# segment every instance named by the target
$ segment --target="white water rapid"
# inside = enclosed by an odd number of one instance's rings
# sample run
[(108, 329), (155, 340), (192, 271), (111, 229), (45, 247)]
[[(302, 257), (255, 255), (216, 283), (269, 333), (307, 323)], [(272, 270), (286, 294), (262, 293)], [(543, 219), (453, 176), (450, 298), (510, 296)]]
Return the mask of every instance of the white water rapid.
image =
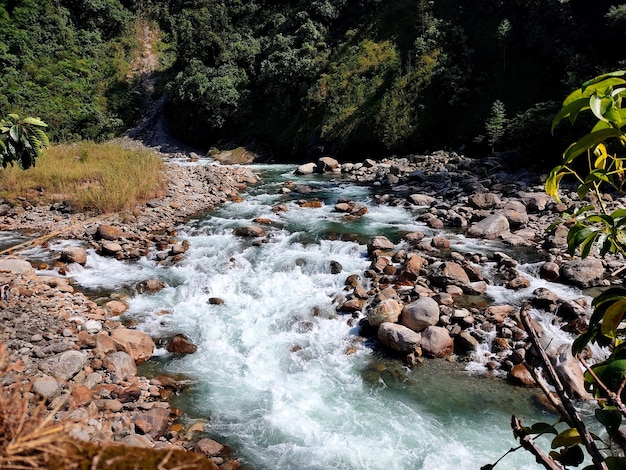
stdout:
[[(361, 273), (369, 266), (364, 246), (340, 234), (358, 234), (363, 240), (382, 233), (397, 241), (400, 233), (424, 228), (403, 208), (374, 206), (368, 189), (327, 179), (294, 177), (291, 166), (259, 167), (264, 181), (244, 195), (244, 203), (227, 203), (215, 212), (182, 227), (179, 236), (192, 244), (183, 261), (175, 266), (162, 266), (150, 261), (124, 263), (90, 252), (88, 266), (71, 271), (76, 283), (88, 289), (119, 290), (155, 276), (165, 281), (169, 286), (156, 294), (131, 296), (128, 317), (139, 320), (139, 327), (158, 338), (184, 332), (198, 347), (197, 353), (180, 358), (169, 357), (163, 350), (157, 359), (166, 370), (191, 376), (196, 384), (179, 400), (189, 417), (208, 419), (207, 431), (212, 437), (233, 447), (246, 466), (256, 470), (448, 470), (477, 469), (496, 460), (515, 444), (509, 425), (511, 414), (526, 417), (529, 424), (537, 420), (554, 420), (534, 406), (532, 392), (508, 386), (498, 379), (471, 375), (460, 366), (443, 361), (427, 361), (425, 366), (412, 370), (357, 341), (357, 330), (348, 317), (336, 314), (332, 299), (341, 292), (347, 275)], [(256, 243), (232, 235), (233, 228), (249, 224), (256, 216), (272, 219), (267, 243)], [(370, 208), (361, 221), (346, 221), (331, 209), (339, 197), (350, 197)], [(539, 468), (530, 455), (520, 450), (506, 457), (496, 468), (527, 470)], [(283, 195), (279, 190), (288, 179), (313, 188), (311, 195)], [(323, 208), (300, 208), (293, 200), (313, 196), (325, 202)], [(278, 203), (288, 203), (289, 211), (276, 214), (270, 209)], [(344, 268), (338, 275), (330, 273), (333, 260)], [(223, 305), (213, 305), (211, 298), (223, 299)]]

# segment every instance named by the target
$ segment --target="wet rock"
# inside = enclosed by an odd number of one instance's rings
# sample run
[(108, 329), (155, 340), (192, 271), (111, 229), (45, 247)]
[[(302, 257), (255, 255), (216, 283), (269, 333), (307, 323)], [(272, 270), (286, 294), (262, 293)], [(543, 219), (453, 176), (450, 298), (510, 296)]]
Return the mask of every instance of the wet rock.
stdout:
[(224, 450), (224, 446), (218, 442), (207, 438), (199, 440), (195, 447), (195, 451), (202, 453), (208, 457), (212, 457), (217, 456)]
[(223, 299), (215, 297), (211, 297), (210, 299), (209, 297), (209, 304), (214, 305), (224, 305), (224, 303), (225, 303)]
[(196, 352), (197, 346), (188, 338), (182, 334), (178, 334), (169, 340), (166, 347), (167, 351), (173, 353), (173, 354), (186, 355)]
[(514, 290), (518, 290), (530, 287), (530, 280), (525, 277), (521, 276), (517, 276), (508, 282), (506, 286), (509, 289)]
[(87, 252), (83, 248), (77, 247), (65, 247), (61, 253), (60, 261), (67, 263), (76, 263), (80, 265), (85, 265), (87, 260)]
[(364, 300), (359, 298), (354, 298), (346, 301), (340, 306), (339, 311), (348, 313), (352, 313), (361, 311), (364, 305)]
[(413, 302), (404, 306), (400, 319), (400, 323), (414, 331), (419, 332), (427, 328), (427, 327), (436, 325), (439, 321), (440, 312), (438, 303), (432, 297), (422, 297)]
[(389, 322), (396, 323), (402, 310), (402, 307), (400, 303), (394, 299), (385, 299), (378, 303), (377, 305), (370, 307), (367, 313), (367, 317), (368, 321), (371, 326), (378, 326), (384, 322)]
[(470, 282), (468, 275), (463, 267), (459, 263), (449, 261), (440, 263), (433, 271), (430, 277), (432, 282), (441, 286), (454, 285), (459, 286), (468, 285)]
[(265, 231), (262, 227), (254, 226), (247, 226), (243, 227), (238, 227), (233, 231), (234, 235), (244, 237), (261, 237), (265, 236)]
[(540, 267), (540, 271), (539, 273), (541, 278), (549, 281), (553, 282), (558, 280), (560, 276), (560, 269), (559, 265), (553, 262), (546, 262)]
[(369, 242), (367, 246), (368, 254), (372, 254), (380, 252), (386, 252), (391, 251), (396, 247), (387, 237), (383, 236), (374, 236)]
[(340, 172), (340, 166), (339, 162), (335, 159), (331, 157), (325, 156), (327, 157), (322, 157), (318, 159), (317, 165), (316, 167), (318, 172), (323, 173), (336, 172)]
[(331, 274), (338, 274), (342, 272), (343, 268), (341, 264), (339, 262), (335, 261), (331, 261), (330, 264), (330, 270)]
[(507, 374), (507, 378), (509, 382), (515, 385), (526, 387), (534, 387), (536, 383), (532, 376), (526, 367), (523, 363), (519, 363), (514, 366)]
[(111, 337), (118, 349), (124, 351), (131, 356), (136, 363), (140, 364), (148, 360), (153, 354), (155, 345), (151, 337), (147, 334), (141, 331), (124, 328), (117, 328), (111, 333)]
[(421, 347), (425, 355), (432, 357), (445, 357), (453, 353), (454, 345), (453, 340), (446, 328), (435, 326), (430, 326), (421, 332)]
[(563, 282), (569, 284), (584, 288), (596, 285), (603, 279), (604, 273), (604, 268), (601, 260), (593, 258), (588, 258), (584, 259), (577, 259), (568, 261), (561, 267), (561, 277)]
[(421, 338), (420, 334), (402, 325), (390, 322), (384, 322), (380, 324), (378, 331), (378, 338), (381, 343), (390, 348), (403, 353), (409, 353), (413, 352), (420, 346)]
[(151, 278), (147, 280), (139, 282), (136, 287), (137, 291), (141, 294), (150, 293), (154, 293), (160, 291), (166, 287), (166, 283), (158, 279)]
[(510, 227), (507, 219), (501, 212), (487, 217), (471, 226), (470, 227), (467, 232), (467, 236), (476, 238), (495, 239), (500, 235), (508, 231)]
[(473, 337), (468, 331), (463, 331), (454, 338), (454, 351), (460, 354), (465, 354), (473, 352), (477, 350), (479, 343), (477, 339)]
[(120, 315), (128, 309), (128, 305), (124, 302), (116, 300), (108, 301), (105, 305), (106, 309), (114, 316)]

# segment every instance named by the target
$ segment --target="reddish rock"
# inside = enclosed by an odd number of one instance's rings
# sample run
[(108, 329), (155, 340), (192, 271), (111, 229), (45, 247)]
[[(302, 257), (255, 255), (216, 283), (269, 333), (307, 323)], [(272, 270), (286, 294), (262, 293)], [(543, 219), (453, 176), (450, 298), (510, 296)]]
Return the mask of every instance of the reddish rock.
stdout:
[(111, 337), (115, 344), (118, 350), (123, 350), (133, 358), (136, 363), (140, 364), (148, 360), (152, 355), (154, 351), (154, 343), (151, 337), (147, 334), (141, 331), (124, 328), (118, 328), (111, 333)]
[(182, 334), (178, 334), (169, 340), (166, 347), (167, 351), (175, 354), (186, 355), (194, 353), (197, 349), (197, 346), (190, 341), (186, 336)]
[(533, 387), (536, 385), (535, 381), (530, 373), (524, 364), (521, 363), (514, 366), (508, 373), (507, 378), (510, 382), (516, 385), (527, 387)]

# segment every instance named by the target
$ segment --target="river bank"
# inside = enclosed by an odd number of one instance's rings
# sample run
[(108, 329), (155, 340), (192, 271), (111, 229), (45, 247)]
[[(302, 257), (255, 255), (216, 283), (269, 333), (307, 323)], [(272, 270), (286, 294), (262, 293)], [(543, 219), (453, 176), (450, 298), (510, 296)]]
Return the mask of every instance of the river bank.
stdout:
[[(339, 166), (328, 160), (313, 166), (338, 181), (351, 180), (376, 188), (378, 204), (408, 207), (425, 228), (404, 233), (401, 239), (392, 241), (379, 235), (370, 238), (367, 251), (371, 264), (358, 277), (348, 276), (344, 293), (335, 297), (334, 305), (342, 320), (358, 325), (363, 338), (375, 337), (415, 367), (425, 355), (466, 361), (476, 354), (480, 345), (490, 344), (484, 364), (489, 369), (509, 374), (522, 362), (529, 348), (516, 317), (521, 295), (534, 299), (535, 306), (549, 314), (558, 313), (574, 328), (589, 312), (584, 300), (559, 298), (545, 291), (528, 293), (528, 276), (516, 269), (519, 261), (505, 254), (481, 254), (477, 247), (483, 241), (509, 247), (524, 247), (533, 253), (542, 276), (584, 287), (609, 284), (618, 280), (610, 275), (622, 266), (615, 259), (599, 265), (593, 259), (581, 269), (566, 269), (574, 261), (564, 254), (565, 240), (563, 230), (544, 238), (544, 230), (562, 209), (544, 195), (539, 175), (528, 172), (509, 172), (499, 159), (474, 160), (444, 152), (435, 154)], [(64, 392), (77, 408), (94, 406), (99, 418), (75, 412), (77, 437), (93, 440), (140, 441), (147, 445), (190, 447), (183, 433), (169, 430), (159, 435), (170, 405), (149, 405), (183, 384), (137, 378), (127, 355), (139, 363), (152, 353), (142, 347), (149, 338), (120, 324), (117, 317), (127, 306), (114, 298), (102, 306), (73, 291), (70, 282), (34, 274), (26, 265), (17, 263), (13, 274), (2, 281), (11, 284), (3, 337), (8, 336), (14, 363), (21, 360), (28, 375), (41, 379), (37, 393), (53, 403)], [(172, 228), (190, 216), (227, 200), (238, 200), (237, 192), (257, 179), (250, 171), (239, 168), (176, 165), (172, 166), (167, 194), (132, 213), (87, 223), (80, 215), (49, 214), (50, 208), (30, 209), (5, 219), (5, 229), (27, 228), (41, 234), (41, 227), (61, 231), (63, 221), (71, 226), (63, 237), (87, 240), (100, 255), (131, 260), (146, 256), (168, 265), (181, 260), (187, 248)], [(282, 214), (300, 210), (315, 210), (326, 203), (316, 199), (316, 188), (286, 183), (279, 191), (293, 198), (274, 207), (275, 220), (259, 219), (239, 231), (239, 236), (251, 239), (253, 244), (272, 243), (272, 225), (280, 222)], [(348, 198), (333, 198), (333, 209), (348, 224), (367, 214), (367, 209)], [(62, 357), (84, 365), (69, 378), (57, 378)], [(236, 461), (223, 458), (219, 444), (205, 441), (207, 452), (220, 465), (236, 465)], [(504, 294), (495, 306), (480, 298), (492, 285), (502, 286)], [(70, 247), (59, 253), (65, 262), (81, 263), (83, 253)], [(449, 249), (460, 244), (451, 233), (474, 236), (463, 240), (467, 250)], [(360, 346), (357, 340), (344, 353), (353, 355)], [(564, 198), (566, 208), (574, 208), (574, 199)], [(36, 320), (32, 312), (41, 312), (46, 322)], [(115, 421), (96, 424), (106, 414)], [(303, 320), (297, 323), (305, 332), (310, 326)], [(341, 265), (333, 264), (330, 268), (341, 273)], [(48, 332), (47, 325), (56, 325), (54, 334)], [(80, 390), (86, 394), (81, 401), (76, 399)], [(610, 202), (620, 208), (622, 201)]]

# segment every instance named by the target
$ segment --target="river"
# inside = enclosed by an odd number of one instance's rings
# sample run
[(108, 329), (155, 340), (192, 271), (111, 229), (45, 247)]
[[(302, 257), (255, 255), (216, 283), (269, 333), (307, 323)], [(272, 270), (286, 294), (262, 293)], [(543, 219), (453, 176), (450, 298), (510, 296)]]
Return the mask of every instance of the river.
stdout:
[[(323, 177), (295, 177), (292, 166), (255, 166), (263, 181), (243, 194), (244, 202), (227, 203), (179, 228), (179, 238), (192, 244), (181, 263), (165, 266), (149, 260), (127, 263), (101, 257), (91, 250), (86, 268), (74, 267), (71, 272), (77, 284), (90, 291), (125, 291), (131, 293), (125, 318), (137, 320), (139, 328), (159, 339), (183, 332), (199, 347), (196, 353), (183, 357), (171, 357), (161, 349), (152, 362), (170, 373), (181, 373), (193, 379), (194, 385), (176, 400), (189, 421), (206, 418), (208, 435), (231, 446), (244, 463), (254, 470), (416, 470), (477, 469), (496, 460), (516, 443), (509, 426), (511, 414), (526, 417), (527, 422), (556, 420), (536, 405), (535, 392), (510, 386), (500, 378), (488, 376), (479, 359), (470, 365), (428, 359), (424, 366), (410, 370), (397, 358), (389, 357), (372, 342), (359, 342), (358, 325), (348, 316), (337, 314), (332, 300), (342, 292), (347, 275), (363, 273), (369, 267), (364, 243), (371, 236), (384, 234), (397, 243), (405, 232), (428, 229), (406, 208), (375, 205), (372, 189)], [(250, 224), (256, 216), (273, 220), (264, 243), (233, 236), (233, 228)], [(332, 207), (342, 196), (366, 205), (369, 210), (360, 220), (346, 221)], [(520, 450), (506, 457), (496, 468), (526, 470), (539, 468), (528, 453)], [(138, 295), (131, 289), (137, 282), (157, 277), (169, 286), (156, 294)], [(451, 233), (453, 250), (489, 249)], [(281, 190), (287, 181), (308, 186), (313, 192), (283, 194)], [(314, 197), (324, 202), (322, 208), (301, 208), (295, 201)], [(510, 294), (490, 287), (491, 297), (505, 299)], [(331, 262), (341, 263), (342, 272), (332, 275)], [(289, 205), (286, 212), (271, 211), (279, 203)]]

